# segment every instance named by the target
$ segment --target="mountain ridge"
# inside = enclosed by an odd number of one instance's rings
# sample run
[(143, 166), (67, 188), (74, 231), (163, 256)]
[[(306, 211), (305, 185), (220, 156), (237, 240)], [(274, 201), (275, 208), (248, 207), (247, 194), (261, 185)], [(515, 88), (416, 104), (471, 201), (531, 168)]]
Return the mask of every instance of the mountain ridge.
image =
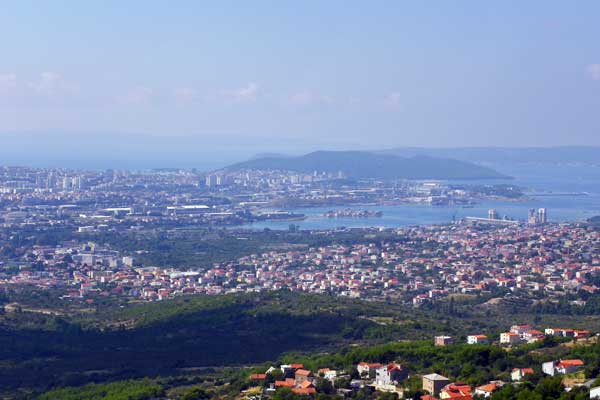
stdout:
[(600, 146), (581, 146), (573, 145), (571, 146), (563, 146), (541, 147), (536, 146), (522, 147), (462, 147), (446, 148), (412, 147), (397, 147), (375, 151), (375, 153), (407, 157), (417, 155), (425, 155), (433, 157), (446, 157), (463, 161), (490, 164), (504, 164), (508, 163), (519, 164), (528, 163), (551, 164), (566, 164), (573, 163), (598, 165), (600, 158)]
[(229, 171), (246, 169), (265, 170), (284, 170), (308, 173), (315, 171), (332, 173), (341, 172), (352, 178), (397, 179), (506, 179), (511, 178), (490, 168), (472, 163), (448, 158), (440, 158), (421, 155), (410, 157), (405, 157), (389, 154), (382, 154), (366, 151), (333, 151), (319, 150), (299, 156), (273, 156), (256, 158), (230, 165), (224, 169)]

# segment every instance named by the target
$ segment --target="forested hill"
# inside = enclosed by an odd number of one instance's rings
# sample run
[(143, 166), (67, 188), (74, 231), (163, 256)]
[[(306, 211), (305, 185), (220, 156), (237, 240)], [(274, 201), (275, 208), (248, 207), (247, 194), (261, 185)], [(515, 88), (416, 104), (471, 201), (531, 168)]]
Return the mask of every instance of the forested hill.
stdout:
[(438, 158), (425, 156), (403, 157), (385, 154), (379, 154), (363, 151), (317, 151), (302, 156), (294, 157), (263, 157), (234, 164), (225, 169), (230, 170), (252, 169), (257, 170), (286, 170), (310, 173), (314, 171), (336, 173), (341, 171), (347, 176), (353, 178), (401, 179), (496, 179), (508, 177), (490, 168), (468, 162), (445, 158)]

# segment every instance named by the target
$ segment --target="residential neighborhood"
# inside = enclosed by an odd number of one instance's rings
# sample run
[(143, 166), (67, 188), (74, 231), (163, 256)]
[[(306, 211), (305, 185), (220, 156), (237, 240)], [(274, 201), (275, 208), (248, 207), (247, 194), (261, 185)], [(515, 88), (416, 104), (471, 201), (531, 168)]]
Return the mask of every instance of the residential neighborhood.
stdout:
[[(263, 373), (250, 374), (250, 379), (263, 386), (264, 395), (272, 395), (282, 388), (289, 388), (293, 393), (304, 395), (315, 394), (324, 389), (329, 393), (334, 389), (338, 395), (346, 397), (352, 392), (363, 390), (373, 392), (390, 393), (400, 399), (408, 398), (410, 382), (418, 379), (420, 383), (419, 388), (422, 393), (419, 400), (461, 399), (466, 400), (491, 398), (494, 393), (506, 385), (516, 387), (527, 384), (530, 379), (543, 376), (562, 377), (565, 390), (569, 391), (579, 386), (586, 386), (590, 391), (590, 400), (599, 394), (600, 387), (594, 387), (593, 382), (600, 383), (597, 376), (584, 376), (583, 371), (586, 365), (582, 359), (563, 359), (551, 360), (538, 364), (511, 368), (506, 379), (492, 379), (481, 385), (472, 385), (459, 381), (455, 381), (437, 372), (412, 369), (410, 363), (405, 363), (399, 360), (386, 363), (362, 361), (353, 366), (352, 370), (335, 370), (325, 365), (312, 372), (301, 363), (272, 366)], [(509, 332), (491, 335), (499, 340), (491, 340), (485, 335), (469, 335), (466, 344), (477, 346), (483, 349), (493, 345), (504, 351), (512, 351), (505, 345), (510, 344), (516, 346), (535, 343), (545, 338), (560, 337), (564, 344), (576, 343), (573, 336), (558, 336), (570, 329), (547, 328), (540, 338), (537, 334), (538, 330), (527, 324), (511, 326)], [(450, 336), (436, 336), (433, 344), (439, 347), (458, 346)], [(502, 339), (515, 337), (536, 338), (535, 340), (525, 339), (510, 343)], [(275, 372), (279, 378), (275, 380), (269, 376)], [(471, 342), (472, 337), (482, 342)], [(597, 341), (598, 336), (594, 336), (592, 344)], [(324, 381), (330, 382), (325, 386)]]
[[(36, 245), (20, 249), (11, 269), (0, 272), (0, 286), (23, 285), (61, 289), (64, 297), (88, 299), (97, 296), (128, 296), (150, 301), (160, 300), (180, 295), (242, 293), (285, 289), (367, 299), (393, 299), (420, 307), (461, 294), (475, 295), (495, 292), (557, 300), (570, 296), (572, 306), (583, 307), (588, 297), (598, 291), (597, 280), (600, 269), (600, 233), (575, 224), (549, 224), (541, 226), (515, 226), (483, 229), (468, 223), (383, 230), (361, 230), (362, 238), (357, 244), (311, 247), (301, 250), (271, 251), (243, 256), (233, 262), (220, 263), (200, 269), (173, 268), (166, 265), (139, 265), (136, 252), (126, 254), (93, 242), (70, 240), (55, 246)], [(517, 341), (533, 341), (544, 332), (522, 332), (518, 330), (502, 337), (506, 343), (513, 344)], [(369, 231), (374, 235), (386, 233), (387, 241), (369, 241)], [(560, 335), (578, 337), (586, 333), (566, 331)], [(232, 233), (242, 241), (244, 233)], [(474, 344), (486, 339), (473, 337)], [(320, 235), (335, 234), (321, 231)]]

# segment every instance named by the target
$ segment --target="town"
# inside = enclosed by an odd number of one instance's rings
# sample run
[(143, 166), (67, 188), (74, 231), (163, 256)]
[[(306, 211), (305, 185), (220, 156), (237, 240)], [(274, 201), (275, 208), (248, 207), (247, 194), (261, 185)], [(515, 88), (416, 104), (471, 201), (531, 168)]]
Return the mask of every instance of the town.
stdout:
[[(264, 368), (253, 363), (227, 372), (217, 368), (212, 386), (202, 385), (214, 396), (252, 400), (332, 396), (362, 399), (458, 399), (500, 398), (504, 392), (532, 394), (541, 386), (553, 384), (553, 399), (565, 393), (595, 397), (598, 393), (597, 321), (559, 319), (560, 323), (539, 325), (540, 315), (579, 315), (590, 317), (600, 313), (600, 230), (591, 222), (550, 222), (547, 208), (531, 208), (521, 221), (489, 209), (487, 218), (466, 217), (444, 223), (390, 228), (376, 227), (321, 229), (302, 229), (293, 222), (304, 217), (295, 207), (325, 206), (324, 219), (382, 218), (382, 212), (347, 207), (415, 203), (430, 207), (471, 207), (475, 202), (497, 198), (518, 202), (524, 196), (517, 187), (457, 185), (441, 182), (350, 180), (340, 174), (299, 175), (288, 171), (200, 172), (179, 170), (133, 172), (113, 171), (87, 172), (51, 169), (3, 168), (0, 198), (0, 319), (9, 329), (50, 326), (82, 343), (81, 354), (87, 352), (88, 333), (80, 337), (80, 329), (105, 333), (104, 346), (123, 347), (118, 335), (148, 334), (143, 324), (149, 314), (144, 307), (164, 306), (167, 311), (156, 334), (176, 328), (168, 322), (169, 309), (185, 314), (187, 302), (195, 300), (222, 302), (280, 303), (279, 296), (315, 296), (315, 305), (335, 298), (336, 308), (348, 300), (352, 310), (374, 305), (379, 311), (374, 315), (365, 310), (348, 322), (335, 326), (336, 343), (321, 338), (314, 346), (325, 353), (308, 348), (301, 355), (284, 353)], [(246, 224), (270, 220), (289, 221), (288, 229), (253, 229)], [(497, 332), (500, 325), (511, 322), (511, 314), (533, 319)], [(260, 320), (267, 332), (282, 323), (265, 317)], [(193, 337), (196, 327), (191, 320), (182, 331)], [(243, 308), (233, 308), (232, 319), (245, 318)], [(411, 337), (393, 343), (394, 332), (403, 332)], [(447, 318), (469, 320), (455, 329)], [(413, 313), (415, 321), (404, 321), (398, 316)], [(481, 322), (481, 318), (498, 318), (494, 325)], [(320, 307), (300, 305), (302, 312)], [(260, 336), (262, 325), (250, 334)], [(200, 345), (210, 347), (211, 340), (205, 339)], [(308, 334), (318, 336), (309, 323)], [(423, 342), (423, 334), (431, 335), (431, 341)], [(191, 373), (187, 379), (204, 379)], [(195, 356), (201, 366), (205, 356)], [(398, 306), (391, 315), (384, 310)]]
[[(232, 261), (208, 266), (203, 269), (177, 269), (164, 265), (136, 265), (135, 254), (126, 254), (88, 242), (73, 240), (54, 246), (34, 245), (30, 248), (4, 248), (3, 270), (0, 274), (0, 286), (31, 285), (43, 288), (57, 288), (63, 290), (63, 297), (92, 299), (96, 296), (127, 296), (150, 300), (160, 300), (179, 295), (243, 293), (285, 289), (368, 299), (395, 299), (419, 307), (458, 293), (467, 294), (487, 293), (502, 290), (507, 294), (520, 293), (540, 299), (558, 299), (576, 296), (571, 302), (575, 305), (585, 306), (586, 297), (598, 291), (600, 233), (586, 226), (575, 224), (553, 224), (518, 226), (483, 227), (465, 222), (445, 225), (416, 227), (386, 230), (374, 229), (357, 230), (360, 240), (352, 245), (331, 244), (327, 246), (249, 254)], [(385, 240), (369, 240), (369, 233), (375, 237), (383, 233), (387, 235)], [(232, 232), (238, 241), (251, 233)], [(317, 236), (325, 233), (313, 232)]]
[(436, 181), (384, 181), (371, 179), (357, 180), (345, 177), (343, 173), (333, 174), (315, 171), (311, 174), (301, 174), (291, 171), (258, 170), (201, 172), (195, 170), (103, 171), (88, 171), (57, 169), (40, 169), (24, 167), (0, 167), (0, 222), (4, 227), (22, 224), (41, 226), (60, 226), (86, 232), (109, 230), (139, 229), (143, 227), (204, 226), (239, 226), (261, 220), (299, 220), (304, 216), (292, 210), (296, 207), (362, 205), (419, 204), (469, 206), (485, 199), (506, 199), (512, 201), (523, 199), (521, 188), (509, 185), (467, 185)]

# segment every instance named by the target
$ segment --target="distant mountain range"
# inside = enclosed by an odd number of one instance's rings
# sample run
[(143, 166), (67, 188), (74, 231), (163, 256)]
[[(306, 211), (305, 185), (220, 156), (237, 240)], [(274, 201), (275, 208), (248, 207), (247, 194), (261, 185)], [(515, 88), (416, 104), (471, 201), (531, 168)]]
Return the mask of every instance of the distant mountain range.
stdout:
[(341, 171), (348, 176), (354, 178), (403, 179), (500, 179), (509, 177), (489, 168), (472, 163), (458, 160), (418, 155), (410, 157), (403, 157), (391, 154), (385, 154), (363, 151), (317, 151), (305, 155), (293, 157), (277, 156), (258, 157), (253, 159), (228, 166), (225, 170), (240, 170), (244, 169), (267, 170), (286, 170), (310, 173), (314, 171), (335, 173)]
[(394, 155), (403, 157), (424, 156), (450, 158), (465, 161), (492, 164), (521, 164), (525, 163), (548, 164), (581, 164), (600, 165), (600, 147), (588, 146), (561, 146), (555, 147), (482, 147), (442, 148), (427, 148), (405, 147), (376, 151), (380, 154)]
[[(204, 135), (176, 136), (156, 136), (140, 134), (90, 133), (84, 134), (52, 132), (24, 133), (0, 133), (0, 165), (24, 165), (38, 167), (53, 167), (95, 169), (107, 169), (195, 168), (206, 171), (221, 168), (232, 163), (251, 158), (252, 154), (259, 154), (253, 158), (283, 158), (278, 152), (297, 156), (321, 147), (299, 138), (276, 141), (269, 137), (239, 135), (235, 136)], [(563, 146), (557, 147), (502, 148), (498, 147), (420, 148), (414, 147), (368, 150), (372, 153), (410, 158), (417, 156), (458, 160), (490, 166), (502, 170), (503, 166), (529, 163), (551, 165), (579, 164), (600, 166), (600, 147)], [(341, 148), (330, 145), (327, 149), (336, 150)]]

